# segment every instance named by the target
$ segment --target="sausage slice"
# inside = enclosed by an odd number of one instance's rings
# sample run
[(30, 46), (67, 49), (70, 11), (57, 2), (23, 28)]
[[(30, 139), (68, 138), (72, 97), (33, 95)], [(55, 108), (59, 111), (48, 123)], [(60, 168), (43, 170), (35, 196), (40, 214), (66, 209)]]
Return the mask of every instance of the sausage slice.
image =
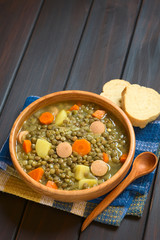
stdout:
[(95, 134), (102, 134), (105, 130), (105, 125), (100, 121), (94, 121), (90, 126), (90, 130)]
[(22, 144), (24, 139), (25, 139), (25, 136), (30, 132), (26, 131), (21, 131), (18, 136), (18, 142)]
[(93, 175), (97, 176), (101, 177), (99, 176), (104, 176), (107, 172), (108, 171), (108, 167), (106, 163), (104, 161), (100, 160), (98, 160), (94, 161), (91, 165), (91, 173), (92, 171)]
[(56, 149), (57, 155), (60, 157), (64, 158), (69, 157), (72, 153), (72, 146), (67, 142), (62, 142), (59, 144), (58, 145)]

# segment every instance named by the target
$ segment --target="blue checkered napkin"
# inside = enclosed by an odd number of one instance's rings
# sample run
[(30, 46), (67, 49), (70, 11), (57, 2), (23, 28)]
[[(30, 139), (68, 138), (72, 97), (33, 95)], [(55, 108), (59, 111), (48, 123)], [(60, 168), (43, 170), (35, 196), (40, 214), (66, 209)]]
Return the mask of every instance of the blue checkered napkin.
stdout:
[[(111, 205), (104, 210), (95, 220), (101, 222), (112, 225), (119, 226), (121, 221), (126, 215), (130, 215), (141, 216), (143, 212), (148, 193), (154, 176), (155, 170), (153, 172), (145, 176), (140, 178), (135, 181), (118, 197), (113, 201)], [(150, 151), (154, 153), (159, 156), (160, 131), (160, 121), (156, 121), (149, 124), (143, 129), (138, 128), (134, 128), (136, 137), (136, 145), (135, 158), (139, 154), (145, 151)], [(105, 195), (95, 199), (87, 202), (75, 203), (64, 203), (56, 201), (53, 202), (53, 207), (70, 212), (80, 215), (85, 217), (89, 215), (90, 213), (96, 206), (106, 195)], [(5, 171), (8, 171), (8, 166), (13, 167), (9, 152), (9, 139), (8, 137), (0, 152), (0, 168)], [(25, 105), (24, 103), (24, 108), (34, 101), (40, 98), (35, 96), (31, 96), (26, 99)]]

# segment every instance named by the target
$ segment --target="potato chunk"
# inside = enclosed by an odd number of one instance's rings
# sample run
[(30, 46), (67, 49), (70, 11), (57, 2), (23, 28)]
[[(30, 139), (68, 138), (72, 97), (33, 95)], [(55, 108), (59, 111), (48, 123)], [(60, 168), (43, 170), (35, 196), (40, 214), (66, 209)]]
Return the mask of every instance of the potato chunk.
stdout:
[(91, 188), (92, 187), (95, 185), (98, 185), (98, 183), (97, 179), (81, 179), (79, 182), (79, 189), (83, 189), (84, 188), (84, 184), (85, 184), (89, 187)]
[(42, 139), (38, 139), (36, 143), (36, 151), (38, 156), (42, 158), (45, 158), (48, 154), (49, 151), (51, 147), (51, 143), (50, 143), (46, 140)]
[(88, 175), (90, 171), (88, 166), (81, 165), (77, 165), (75, 169), (75, 178), (76, 180), (80, 180), (84, 178), (86, 178), (84, 177)]
[(67, 118), (67, 114), (65, 110), (61, 110), (57, 115), (55, 120), (55, 124), (57, 125), (61, 125), (66, 118)]

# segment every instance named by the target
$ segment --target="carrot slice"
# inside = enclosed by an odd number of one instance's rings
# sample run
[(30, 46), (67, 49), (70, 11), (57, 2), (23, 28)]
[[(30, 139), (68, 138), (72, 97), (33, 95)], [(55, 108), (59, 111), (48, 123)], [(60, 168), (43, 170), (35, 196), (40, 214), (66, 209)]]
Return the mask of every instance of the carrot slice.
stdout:
[(99, 119), (103, 118), (106, 113), (104, 110), (97, 110), (91, 115), (94, 117), (98, 118)]
[(31, 141), (29, 140), (24, 140), (23, 143), (22, 147), (23, 145), (23, 151), (24, 149), (25, 153), (27, 153), (31, 152), (32, 148), (31, 145)]
[(53, 122), (54, 118), (54, 116), (49, 112), (44, 112), (44, 114), (43, 112), (39, 118), (39, 121), (43, 124), (47, 125)]
[(122, 154), (122, 156), (120, 158), (120, 162), (123, 163), (124, 163), (127, 158), (128, 155), (126, 154)]
[(58, 188), (55, 182), (49, 180), (46, 184), (46, 186), (54, 189), (58, 189)]
[(109, 161), (109, 157), (107, 153), (103, 152), (103, 161), (106, 163), (110, 162)]
[(28, 175), (38, 182), (42, 177), (44, 173), (44, 172), (43, 168), (39, 167), (40, 168), (37, 168), (29, 172), (28, 171)]
[(76, 104), (72, 106), (69, 110), (69, 111), (78, 110), (79, 110), (79, 106)]
[(76, 152), (80, 155), (82, 156), (88, 154), (91, 150), (91, 146), (90, 142), (89, 142), (85, 139), (81, 139), (77, 140), (73, 143), (72, 148), (72, 150)]

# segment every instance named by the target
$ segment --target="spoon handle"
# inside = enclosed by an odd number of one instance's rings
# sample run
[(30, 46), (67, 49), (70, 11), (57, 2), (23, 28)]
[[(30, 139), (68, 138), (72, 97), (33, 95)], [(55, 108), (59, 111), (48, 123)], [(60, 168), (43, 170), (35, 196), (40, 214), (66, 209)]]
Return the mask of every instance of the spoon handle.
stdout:
[(89, 224), (106, 208), (122, 191), (135, 179), (135, 176), (134, 171), (131, 171), (129, 175), (113, 190), (104, 198), (90, 214), (85, 220), (82, 225), (81, 230), (82, 231), (84, 231)]

